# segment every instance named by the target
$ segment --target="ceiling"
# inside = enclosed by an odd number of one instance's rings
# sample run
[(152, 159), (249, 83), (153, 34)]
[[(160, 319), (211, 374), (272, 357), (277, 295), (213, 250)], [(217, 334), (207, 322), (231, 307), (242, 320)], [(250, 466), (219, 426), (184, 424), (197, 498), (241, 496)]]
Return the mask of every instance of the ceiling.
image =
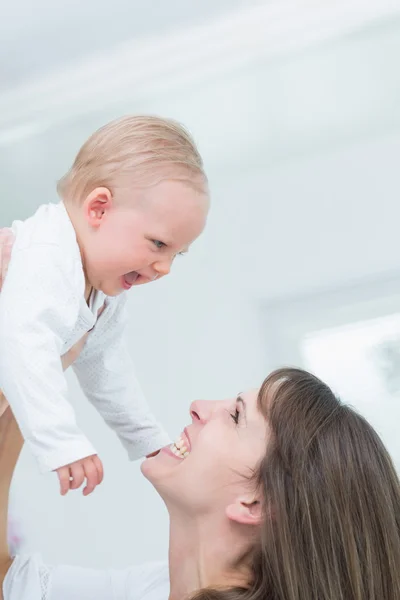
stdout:
[[(285, 294), (317, 281), (327, 285), (358, 273), (372, 273), (397, 267), (397, 224), (397, 172), (400, 138), (400, 0), (273, 0), (258, 3), (204, 2), (185, 8), (184, 2), (171, 2), (169, 15), (157, 23), (144, 3), (140, 8), (143, 25), (137, 38), (108, 37), (106, 24), (91, 28), (97, 47), (83, 39), (78, 61), (72, 54), (62, 55), (57, 45), (38, 64), (38, 71), (25, 78), (15, 62), (20, 82), (0, 92), (0, 170), (4, 202), (0, 202), (0, 223), (27, 216), (39, 203), (54, 200), (55, 181), (65, 172), (82, 142), (97, 127), (122, 113), (154, 113), (178, 118), (192, 130), (204, 157), (216, 201), (213, 210), (213, 227), (207, 268), (223, 274), (241, 264), (253, 289), (272, 283), (273, 292)], [(46, 36), (53, 28), (75, 48), (73, 32), (79, 6), (75, 2), (63, 11), (63, 22), (56, 27), (47, 13)], [(32, 43), (34, 30), (39, 37), (41, 22), (36, 13), (30, 27), (17, 26), (21, 49)], [(374, 213), (381, 209), (389, 213), (376, 244), (371, 244), (378, 221)], [(286, 244), (282, 244), (279, 226), (290, 214)], [(303, 265), (308, 265), (309, 280), (302, 275)], [(15, 60), (11, 53), (8, 60), (11, 71)], [(259, 277), (267, 269), (272, 279)], [(265, 243), (265, 227), (272, 224)], [(224, 223), (229, 206), (229, 227)], [(317, 235), (318, 246), (317, 261), (314, 243)], [(346, 239), (337, 245), (338, 234)], [(116, 0), (115, 7), (128, 5)], [(361, 228), (358, 215), (364, 214)], [(297, 267), (293, 270), (294, 253)]]
[(123, 0), (114, 0), (112, 16), (107, 2), (87, 0), (81, 4), (74, 0), (63, 6), (61, 10), (48, 0), (38, 0), (31, 15), (28, 0), (17, 0), (0, 22), (0, 56), (7, 56), (0, 65), (0, 147), (4, 149), (2, 163), (31, 160), (36, 148), (54, 147), (55, 140), (61, 140), (65, 153), (71, 156), (90, 132), (111, 118), (126, 113), (156, 113), (177, 118), (189, 126), (198, 141), (209, 171), (222, 171), (236, 165), (244, 169), (256, 166), (264, 168), (273, 163), (315, 153), (356, 140), (400, 130), (400, 0), (203, 0), (189, 3), (185, 0), (155, 0), (151, 3)]
[(107, 51), (122, 42), (143, 38), (149, 35), (157, 35), (181, 28), (189, 28), (194, 24), (216, 18), (225, 13), (252, 4), (252, 0), (167, 0), (115, 0), (111, 3), (106, 0), (70, 0), (63, 2), (48, 0), (14, 0), (3, 7), (0, 22), (0, 67), (0, 91), (61, 69), (70, 64), (79, 62), (99, 52)]

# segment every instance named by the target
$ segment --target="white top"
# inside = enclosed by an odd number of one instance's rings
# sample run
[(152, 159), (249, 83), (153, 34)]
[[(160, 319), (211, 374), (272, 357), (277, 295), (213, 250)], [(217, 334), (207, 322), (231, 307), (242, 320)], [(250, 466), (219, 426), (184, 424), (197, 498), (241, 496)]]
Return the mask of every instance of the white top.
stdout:
[[(84, 348), (73, 367), (83, 391), (111, 428), (115, 430), (132, 460), (144, 456), (169, 443), (169, 438), (150, 411), (134, 374), (132, 363), (123, 339), (123, 333), (126, 321), (125, 311), (126, 293), (110, 298), (97, 291), (89, 307), (84, 299), (85, 281), (80, 252), (75, 233), (64, 204), (43, 205), (31, 218), (23, 222), (14, 222), (12, 227), (16, 236), (9, 268), (0, 296), (0, 387), (8, 400), (27, 444), (37, 460), (41, 471), (51, 471), (97, 452), (77, 425), (74, 412), (67, 399), (67, 387), (60, 359), (85, 333), (91, 330)], [(106, 308), (98, 319), (97, 311), (104, 303)]]
[(78, 567), (64, 566), (50, 567), (44, 564), (38, 555), (32, 556), (17, 556), (8, 572), (3, 585), (3, 592), (4, 600), (168, 600), (169, 592), (169, 575), (167, 562), (150, 563), (121, 570), (103, 571)]

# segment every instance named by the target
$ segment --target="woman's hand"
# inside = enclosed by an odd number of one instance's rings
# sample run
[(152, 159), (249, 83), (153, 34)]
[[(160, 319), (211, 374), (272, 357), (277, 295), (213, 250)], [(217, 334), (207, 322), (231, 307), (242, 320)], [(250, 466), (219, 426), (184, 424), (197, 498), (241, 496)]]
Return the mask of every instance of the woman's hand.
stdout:
[(0, 418), (8, 407), (9, 406), (7, 401), (4, 395), (0, 389)]
[(11, 229), (5, 228), (0, 228), (0, 291), (3, 284), (11, 257), (11, 253), (13, 245), (15, 240), (14, 235)]
[[(14, 236), (12, 230), (7, 228), (0, 228), (0, 293), (7, 271), (8, 267), (11, 257), (11, 253), (14, 241)], [(8, 407), (8, 403), (5, 398), (3, 394), (0, 389), (0, 419)]]

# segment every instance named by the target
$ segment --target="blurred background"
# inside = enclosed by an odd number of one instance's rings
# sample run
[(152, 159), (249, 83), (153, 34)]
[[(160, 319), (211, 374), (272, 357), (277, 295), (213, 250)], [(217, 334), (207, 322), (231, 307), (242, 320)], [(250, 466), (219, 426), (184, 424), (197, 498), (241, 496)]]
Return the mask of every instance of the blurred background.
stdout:
[[(188, 421), (189, 402), (196, 398), (223, 398), (259, 384), (272, 368), (285, 364), (304, 366), (326, 379), (340, 395), (371, 419), (400, 467), (400, 444), (397, 428), (400, 418), (400, 270), (399, 234), (400, 214), (400, 0), (210, 0), (192, 1), (86, 0), (63, 2), (16, 0), (4, 9), (0, 23), (0, 224), (27, 217), (42, 203), (57, 201), (55, 186), (90, 133), (112, 118), (129, 113), (153, 113), (178, 119), (191, 130), (204, 157), (212, 192), (212, 209), (207, 230), (188, 255), (177, 261), (172, 277), (131, 292), (128, 337), (140, 380), (154, 409), (174, 438)], [(118, 442), (85, 400), (70, 375), (71, 398), (83, 427), (97, 447), (105, 465), (106, 481), (86, 500), (77, 493), (59, 498), (55, 476), (40, 476), (29, 454), (23, 454), (13, 488), (12, 509), (21, 523), (28, 550), (41, 550), (47, 560), (94, 566), (118, 566), (166, 557), (168, 520), (162, 504), (148, 483), (141, 478), (138, 464), (129, 464)]]

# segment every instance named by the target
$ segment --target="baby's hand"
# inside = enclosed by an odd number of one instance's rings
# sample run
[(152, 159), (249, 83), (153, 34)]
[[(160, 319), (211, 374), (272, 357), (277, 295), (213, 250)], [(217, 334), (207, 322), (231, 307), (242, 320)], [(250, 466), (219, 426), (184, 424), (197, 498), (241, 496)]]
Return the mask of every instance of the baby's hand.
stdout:
[(90, 494), (103, 480), (103, 466), (101, 461), (97, 455), (90, 456), (62, 467), (56, 470), (60, 483), (60, 491), (61, 495), (65, 495), (70, 489), (78, 489), (86, 479), (87, 483), (83, 491), (83, 495), (86, 496)]

